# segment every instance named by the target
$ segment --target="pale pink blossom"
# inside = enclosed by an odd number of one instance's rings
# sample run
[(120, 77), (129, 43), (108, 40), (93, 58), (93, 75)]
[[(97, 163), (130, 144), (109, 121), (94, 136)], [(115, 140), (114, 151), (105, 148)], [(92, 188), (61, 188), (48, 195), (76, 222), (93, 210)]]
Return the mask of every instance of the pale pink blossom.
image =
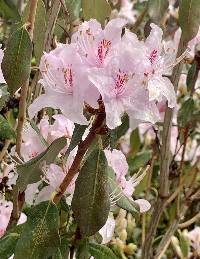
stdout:
[(78, 31), (72, 36), (72, 40), (77, 46), (78, 50), (84, 63), (85, 64), (90, 67), (103, 67), (107, 65), (109, 61), (113, 48), (117, 44), (118, 44), (121, 39), (122, 27), (126, 24), (126, 20), (118, 18), (112, 20), (106, 25), (103, 31), (101, 27), (101, 24), (94, 19), (88, 21), (81, 24)]
[(13, 207), (13, 206), (12, 202), (8, 201), (5, 200), (0, 198), (0, 237), (4, 235), (5, 232), (9, 222), (11, 215)]
[(144, 73), (147, 77), (147, 86), (149, 93), (149, 100), (152, 101), (154, 100), (160, 102), (164, 97), (168, 102), (168, 106), (171, 108), (175, 107), (176, 103), (176, 95), (173, 86), (171, 82), (168, 78), (164, 76), (168, 73), (169, 69), (174, 65), (172, 61), (173, 61), (174, 53), (170, 53), (164, 52), (164, 48), (162, 39), (163, 33), (161, 29), (155, 24), (151, 24), (151, 31), (149, 35), (144, 43), (146, 50), (146, 54), (150, 62), (149, 69)]
[(4, 53), (2, 49), (0, 49), (0, 84), (5, 83), (6, 83), (6, 82), (3, 75), (1, 68), (1, 64), (3, 59)]
[(133, 24), (135, 23), (137, 15), (138, 15), (138, 11), (137, 11), (133, 8), (134, 4), (134, 2), (129, 0), (121, 0), (121, 5), (118, 15), (118, 17), (120, 17), (125, 19), (129, 22), (127, 23)]
[[(114, 149), (113, 151), (107, 150), (104, 151), (108, 162), (108, 165), (114, 170), (116, 177), (117, 182), (122, 191), (129, 199), (133, 199), (132, 196), (133, 192), (135, 191), (135, 187), (139, 184), (144, 177), (146, 173), (147, 172), (140, 174), (140, 171), (127, 180), (126, 177), (127, 172), (128, 174), (128, 164), (124, 155), (121, 151)], [(151, 206), (149, 202), (146, 200), (142, 199), (134, 200), (134, 202), (138, 203), (140, 210), (141, 213), (145, 212), (149, 210)], [(118, 163), (118, 168), (117, 166)]]
[(188, 47), (190, 48), (190, 54), (193, 58), (194, 57), (195, 51), (195, 49), (196, 45), (200, 43), (200, 26), (196, 36), (188, 43)]
[[(0, 237), (4, 235), (7, 228), (8, 224), (10, 220), (11, 215), (13, 208), (13, 203), (11, 201), (7, 201), (0, 197)], [(22, 212), (19, 219), (17, 223), (17, 225), (23, 224), (27, 220), (27, 216)]]
[(106, 244), (110, 242), (114, 234), (115, 224), (116, 226), (115, 219), (114, 221), (113, 217), (109, 216), (105, 224), (99, 231), (100, 235), (101, 233), (102, 239), (102, 244)]
[(130, 117), (130, 126), (134, 128), (137, 126), (140, 121), (150, 121), (154, 124), (158, 119), (157, 110), (154, 103), (149, 102), (148, 92), (146, 88), (140, 86), (140, 82), (142, 82), (144, 77), (144, 70), (148, 68), (148, 59), (144, 55), (143, 51), (136, 47), (131, 47), (124, 42), (115, 46), (114, 51), (115, 55), (111, 58), (107, 67), (103, 68), (92, 68), (88, 70), (89, 79), (99, 91), (105, 104), (106, 116), (106, 123), (109, 128), (115, 128), (121, 124), (121, 117), (126, 111)]
[(67, 44), (60, 44), (57, 48), (49, 53), (44, 53), (40, 65), (40, 69), (42, 76), (40, 82), (44, 87), (45, 93), (40, 96), (30, 105), (28, 110), (30, 118), (33, 118), (34, 115), (43, 108), (47, 107), (51, 107), (55, 109), (60, 109), (61, 111), (66, 117), (74, 122), (81, 124), (86, 124), (88, 123), (86, 119), (83, 114), (83, 109), (84, 99), (87, 92), (89, 83), (81, 62), (80, 56), (77, 53), (76, 48), (74, 44), (69, 45)]
[(189, 239), (190, 243), (190, 245), (194, 248), (198, 255), (199, 257), (200, 255), (200, 227), (196, 226), (192, 231), (189, 231), (187, 235)]
[[(72, 162), (72, 158), (70, 162), (68, 161), (71, 159), (68, 159), (67, 163), (65, 167), (66, 168), (61, 168), (61, 167), (55, 164), (51, 164), (46, 168), (45, 175), (45, 180), (48, 184), (48, 186), (46, 186), (40, 191), (35, 200), (35, 202), (36, 204), (50, 199), (53, 192), (58, 190), (59, 187), (65, 177)], [(69, 194), (73, 195), (75, 187), (75, 183), (77, 176), (78, 175), (76, 175), (66, 190), (65, 194)]]
[[(68, 142), (66, 147), (64, 148), (66, 149), (70, 142), (71, 137), (73, 133), (74, 125), (74, 123), (67, 119), (64, 115), (61, 115), (57, 114), (59, 115), (54, 115), (52, 116), (55, 121), (52, 125), (49, 124), (48, 117), (43, 118), (37, 126), (40, 132), (41, 136), (46, 142), (49, 146), (55, 139), (65, 136), (67, 138)], [(27, 161), (43, 152), (47, 147), (41, 140), (41, 139), (37, 132), (28, 124), (24, 129), (23, 134), (23, 142), (21, 146), (21, 154), (25, 161)]]

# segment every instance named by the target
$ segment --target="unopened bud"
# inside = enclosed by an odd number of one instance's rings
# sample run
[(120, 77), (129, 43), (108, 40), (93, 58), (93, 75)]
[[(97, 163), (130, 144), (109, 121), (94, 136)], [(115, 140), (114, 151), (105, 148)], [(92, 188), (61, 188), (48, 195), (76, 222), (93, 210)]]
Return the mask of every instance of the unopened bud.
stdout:
[(133, 255), (135, 252), (137, 248), (137, 246), (135, 244), (131, 243), (127, 245), (124, 247), (124, 252), (129, 255)]
[(127, 233), (126, 229), (125, 229), (121, 231), (119, 237), (124, 243), (127, 239)]

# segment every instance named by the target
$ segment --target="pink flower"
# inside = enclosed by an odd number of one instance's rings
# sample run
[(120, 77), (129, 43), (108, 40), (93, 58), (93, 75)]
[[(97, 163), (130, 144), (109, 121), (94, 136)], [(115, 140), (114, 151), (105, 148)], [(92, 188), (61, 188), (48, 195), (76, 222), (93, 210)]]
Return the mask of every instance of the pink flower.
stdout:
[(99, 232), (101, 235), (103, 239), (102, 242), (102, 244), (106, 244), (110, 242), (114, 234), (115, 224), (116, 226), (115, 219), (114, 221), (113, 217), (109, 216), (105, 224), (99, 231)]
[(93, 19), (92, 19), (87, 22), (82, 23), (78, 30), (72, 37), (72, 42), (76, 43), (79, 52), (84, 63), (85, 64), (90, 67), (103, 67), (108, 64), (110, 56), (112, 52), (113, 48), (121, 39), (122, 27), (126, 24), (126, 20), (118, 18), (112, 20), (106, 25), (104, 30), (102, 30), (100, 23)]
[[(48, 117), (43, 118), (37, 126), (40, 131), (41, 135), (44, 139), (49, 145), (56, 139), (65, 135), (68, 141), (68, 144), (65, 149), (66, 149), (70, 142), (71, 137), (73, 133), (74, 125), (74, 124), (63, 115), (55, 115), (51, 117), (55, 120), (53, 124), (54, 125), (50, 125), (48, 121)], [(25, 161), (27, 161), (43, 152), (47, 147), (41, 140), (41, 139), (34, 129), (29, 125), (25, 127), (23, 134), (23, 142), (21, 148), (21, 154)]]
[[(72, 162), (72, 156), (71, 159), (68, 159), (67, 163), (65, 166), (65, 168), (61, 168), (61, 167), (55, 164), (51, 164), (46, 168), (45, 177), (48, 184), (48, 186), (45, 186), (39, 193), (36, 197), (35, 202), (36, 204), (50, 199), (53, 192), (57, 190), (60, 185), (65, 177), (68, 170)], [(77, 177), (76, 175), (68, 187), (65, 193), (66, 194), (73, 194), (74, 192), (75, 186), (75, 182)]]
[(81, 124), (86, 124), (88, 123), (86, 119), (83, 115), (83, 111), (84, 97), (87, 92), (88, 87), (89, 83), (86, 75), (81, 63), (81, 59), (77, 53), (76, 48), (74, 44), (69, 45), (67, 44), (60, 44), (57, 48), (49, 53), (45, 53), (41, 59), (40, 68), (42, 75), (41, 83), (44, 87), (45, 93), (40, 96), (30, 105), (28, 110), (30, 118), (33, 118), (34, 115), (43, 108), (47, 107), (51, 107), (55, 109), (60, 109), (61, 111), (66, 117), (74, 122)]
[(196, 226), (192, 231), (188, 232), (188, 235), (187, 235), (189, 239), (191, 245), (195, 250), (200, 257), (200, 227)]
[[(110, 150), (106, 150), (104, 151), (108, 162), (108, 164), (114, 171), (116, 175), (116, 179), (124, 194), (130, 199), (132, 199), (132, 195), (135, 190), (135, 188), (145, 176), (146, 172), (140, 174), (140, 171), (128, 180), (127, 181), (125, 176), (128, 172), (128, 165), (126, 159), (124, 155), (121, 151), (115, 149), (111, 152)], [(149, 202), (146, 200), (142, 199), (134, 200), (134, 202), (138, 203), (140, 210), (141, 213), (145, 212), (149, 210), (151, 206)]]
[[(13, 208), (13, 203), (11, 201), (7, 201), (3, 199), (0, 198), (0, 237), (4, 235), (7, 228), (8, 224), (10, 220), (11, 215)], [(27, 221), (27, 216), (23, 213), (21, 213), (21, 215), (18, 221), (17, 225), (22, 224)]]
[(172, 61), (175, 53), (163, 53), (164, 48), (163, 47), (162, 37), (163, 33), (161, 29), (155, 24), (151, 24), (152, 29), (150, 34), (144, 43), (146, 50), (146, 54), (150, 62), (149, 67), (145, 73), (147, 77), (147, 86), (149, 93), (149, 100), (151, 101), (155, 100), (156, 101), (162, 101), (163, 97), (168, 101), (168, 107), (173, 108), (176, 104), (176, 95), (173, 86), (171, 82), (168, 78), (163, 76), (163, 75), (167, 74), (169, 70), (173, 65)]
[(193, 58), (194, 57), (195, 51), (195, 49), (196, 45), (200, 43), (200, 26), (197, 34), (188, 44), (189, 49), (190, 47), (190, 54)]
[(155, 123), (158, 119), (156, 112), (156, 108), (154, 109), (155, 104), (148, 101), (148, 92), (145, 87), (141, 87), (140, 82), (142, 82), (144, 77), (144, 71), (148, 66), (148, 59), (144, 55), (142, 49), (137, 48), (137, 45), (131, 47), (124, 42), (118, 45), (112, 50), (115, 54), (110, 60), (108, 66), (104, 68), (92, 68), (88, 70), (89, 79), (99, 91), (105, 104), (106, 116), (106, 123), (109, 128), (113, 129), (121, 124), (121, 116), (126, 112), (129, 114), (131, 122), (131, 127), (136, 127), (140, 120), (149, 121)]
[(13, 207), (13, 206), (12, 202), (3, 200), (4, 199), (0, 199), (0, 237), (4, 235), (5, 232), (9, 222)]
[(127, 20), (130, 24), (134, 24), (136, 20), (137, 14), (138, 16), (138, 11), (137, 11), (133, 8), (134, 4), (132, 1), (128, 0), (121, 0), (121, 5), (120, 10), (118, 16)]
[(6, 83), (6, 82), (3, 75), (1, 68), (1, 64), (3, 59), (4, 53), (2, 49), (0, 49), (0, 84), (5, 83)]

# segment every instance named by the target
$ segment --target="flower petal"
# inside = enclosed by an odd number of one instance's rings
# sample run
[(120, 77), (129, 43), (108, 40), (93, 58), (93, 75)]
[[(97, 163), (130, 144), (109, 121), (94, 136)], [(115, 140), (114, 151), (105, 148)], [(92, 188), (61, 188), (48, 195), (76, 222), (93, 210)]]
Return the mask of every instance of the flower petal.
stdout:
[(147, 200), (143, 199), (138, 199), (133, 202), (135, 202), (139, 205), (140, 209), (140, 213), (143, 213), (147, 211), (151, 208), (151, 205)]

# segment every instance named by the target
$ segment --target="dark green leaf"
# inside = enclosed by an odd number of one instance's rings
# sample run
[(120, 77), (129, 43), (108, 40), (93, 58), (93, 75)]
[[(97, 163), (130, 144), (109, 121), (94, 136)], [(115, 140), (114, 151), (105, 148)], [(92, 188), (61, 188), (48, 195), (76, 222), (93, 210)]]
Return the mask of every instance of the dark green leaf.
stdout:
[(76, 254), (76, 259), (86, 259), (90, 258), (90, 254), (88, 250), (88, 239), (86, 238), (84, 238), (78, 242), (78, 244)]
[(34, 52), (36, 59), (37, 64), (41, 63), (40, 62), (41, 57), (43, 53), (44, 47), (45, 36), (46, 28), (46, 9), (43, 1), (41, 0), (39, 0), (37, 6), (35, 22), (33, 35), (34, 51)]
[(147, 164), (151, 157), (152, 152), (148, 150), (144, 151), (138, 153), (133, 157), (129, 157), (128, 159), (129, 169), (130, 173), (139, 169), (142, 167), (143, 167)]
[(188, 72), (187, 77), (186, 83), (187, 87), (187, 90), (190, 91), (191, 91), (193, 86), (194, 82), (195, 75), (197, 71), (197, 67), (196, 63), (193, 63)]
[(59, 214), (56, 206), (50, 201), (46, 202), (43, 202), (36, 206), (31, 209), (29, 213), (27, 221), (24, 226), (22, 233), (17, 243), (15, 251), (15, 259), (28, 259), (26, 258), (34, 259), (38, 258), (43, 259), (49, 258), (51, 256), (56, 252), (60, 244), (60, 238), (58, 233), (59, 223)]
[(193, 116), (194, 106), (194, 100), (190, 98), (191, 99), (186, 100), (182, 105), (182, 106), (179, 111), (178, 114), (178, 122), (179, 126), (184, 127), (193, 119), (192, 114)]
[(26, 81), (28, 78), (30, 73), (31, 65), (32, 44), (28, 33), (24, 26), (12, 34), (8, 41), (6, 49), (4, 52), (4, 57), (2, 63), (2, 71), (5, 79), (8, 85), (9, 92), (13, 95)]
[(92, 18), (97, 19), (103, 26), (105, 22), (105, 19), (109, 17), (111, 12), (111, 8), (109, 4), (106, 0), (94, 0), (90, 1), (86, 0), (82, 0), (82, 4), (83, 14), (85, 20), (88, 20)]
[(16, 226), (8, 231), (4, 236), (0, 238), (0, 258), (3, 259), (7, 259), (14, 253), (16, 244), (19, 238), (24, 226), (24, 224)]
[(169, 4), (169, 2), (165, 0), (149, 0), (148, 3), (148, 12), (150, 17), (152, 21), (158, 24), (162, 21), (161, 20), (163, 17), (168, 8)]
[(105, 148), (110, 145), (112, 147), (110, 148), (115, 148), (117, 144), (117, 142), (120, 138), (121, 137), (125, 135), (129, 128), (129, 118), (127, 114), (125, 114), (122, 118), (122, 124), (116, 128), (112, 130), (109, 130), (108, 135), (104, 140), (103, 142), (104, 148)]
[(59, 248), (53, 258), (54, 259), (64, 259), (68, 258), (69, 252), (69, 248), (68, 239), (65, 237), (61, 237), (61, 244)]
[(133, 130), (130, 136), (130, 140), (131, 154), (133, 155), (137, 153), (139, 151), (141, 143), (140, 141), (140, 137), (138, 128), (134, 130)]
[(11, 139), (15, 137), (15, 133), (14, 129), (13, 129), (5, 118), (1, 115), (0, 116), (0, 139)]
[(116, 255), (115, 255), (111, 249), (104, 245), (97, 244), (93, 243), (89, 243), (88, 248), (89, 251), (92, 256), (94, 256), (95, 259), (117, 259)]
[(0, 0), (0, 16), (6, 19), (11, 19), (16, 21), (20, 21), (20, 16), (18, 11), (16, 5), (15, 5), (13, 0)]
[(82, 137), (87, 127), (87, 125), (83, 125), (75, 124), (75, 127), (73, 133), (72, 138), (70, 142), (70, 144), (66, 152), (67, 155), (77, 146), (82, 139)]
[(116, 197), (116, 204), (117, 206), (126, 210), (131, 213), (135, 216), (140, 212), (138, 204), (131, 200), (123, 194), (122, 190), (121, 189), (116, 180), (115, 174), (111, 167), (108, 168), (109, 180), (110, 194), (112, 194), (112, 196)]
[(17, 180), (17, 184), (20, 191), (21, 192), (23, 192), (28, 184), (37, 182), (41, 179), (40, 177), (42, 174), (42, 164), (45, 162), (48, 166), (48, 164), (53, 163), (60, 151), (64, 148), (67, 143), (67, 141), (65, 137), (60, 137), (62, 138), (57, 139), (42, 153), (36, 157), (30, 160), (22, 165), (17, 166), (17, 171), (19, 175), (18, 179)]
[(200, 23), (200, 1), (198, 0), (181, 0), (179, 10), (179, 23), (182, 30), (182, 34), (184, 42), (186, 43), (191, 40), (195, 37), (198, 31)]
[(107, 161), (104, 152), (100, 149), (96, 149), (91, 153), (81, 169), (78, 177), (76, 181), (75, 190), (72, 202), (72, 207), (75, 217), (76, 221), (80, 228), (81, 233), (86, 236), (90, 236), (96, 233), (106, 222), (109, 213), (110, 207), (109, 194), (108, 189), (107, 166)]

